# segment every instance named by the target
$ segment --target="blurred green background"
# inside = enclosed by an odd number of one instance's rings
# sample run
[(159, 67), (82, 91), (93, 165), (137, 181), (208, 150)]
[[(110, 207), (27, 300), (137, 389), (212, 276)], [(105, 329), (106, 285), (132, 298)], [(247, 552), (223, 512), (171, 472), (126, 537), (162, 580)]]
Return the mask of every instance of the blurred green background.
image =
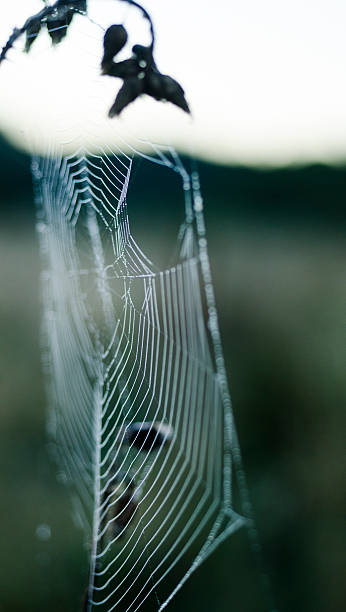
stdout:
[[(309, 166), (270, 170), (212, 165), (200, 162), (199, 167), (219, 317), (237, 427), (263, 551), (260, 568), (250, 549), (245, 529), (232, 536), (198, 570), (170, 604), (171, 611), (259, 612), (269, 609), (260, 582), (260, 572), (268, 572), (276, 607), (283, 612), (343, 612), (346, 608), (344, 565), (346, 532), (344, 520), (344, 447), (346, 384), (346, 318), (345, 167)], [(1, 536), (0, 611), (79, 611), (87, 579), (87, 561), (82, 534), (73, 523), (69, 491), (56, 480), (56, 466), (51, 462), (47, 448), (45, 383), (40, 365), (40, 265), (31, 182), (29, 158), (0, 139), (0, 182), (1, 186), (0, 255), (1, 279), (0, 322), (1, 352)], [(156, 166), (136, 161), (129, 191), (129, 212), (135, 238), (158, 261), (167, 262), (182, 215), (168, 187), (165, 172), (160, 177)], [(44, 523), (50, 526), (51, 538), (38, 538), (36, 528)], [(160, 194), (168, 194), (163, 207)]]

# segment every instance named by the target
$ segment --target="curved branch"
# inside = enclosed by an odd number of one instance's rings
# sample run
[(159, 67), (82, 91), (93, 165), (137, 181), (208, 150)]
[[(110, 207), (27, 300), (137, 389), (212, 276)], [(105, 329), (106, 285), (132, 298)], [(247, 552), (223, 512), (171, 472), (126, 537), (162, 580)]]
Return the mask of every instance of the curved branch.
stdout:
[(154, 28), (152, 20), (147, 10), (140, 4), (134, 0), (118, 0), (124, 2), (125, 2), (139, 9), (142, 13), (145, 19), (147, 19), (149, 23), (150, 27), (150, 32), (152, 40), (150, 47), (153, 49), (154, 48), (155, 38)]

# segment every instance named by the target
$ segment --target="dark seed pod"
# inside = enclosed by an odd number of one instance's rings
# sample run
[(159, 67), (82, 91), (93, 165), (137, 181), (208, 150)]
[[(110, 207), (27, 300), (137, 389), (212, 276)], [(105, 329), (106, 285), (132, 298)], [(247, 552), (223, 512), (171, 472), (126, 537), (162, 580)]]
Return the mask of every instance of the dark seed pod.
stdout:
[(106, 73), (107, 66), (119, 52), (123, 48), (127, 41), (127, 34), (126, 30), (123, 26), (119, 24), (110, 26), (105, 33), (103, 42), (104, 46), (104, 55), (101, 64), (103, 72)]

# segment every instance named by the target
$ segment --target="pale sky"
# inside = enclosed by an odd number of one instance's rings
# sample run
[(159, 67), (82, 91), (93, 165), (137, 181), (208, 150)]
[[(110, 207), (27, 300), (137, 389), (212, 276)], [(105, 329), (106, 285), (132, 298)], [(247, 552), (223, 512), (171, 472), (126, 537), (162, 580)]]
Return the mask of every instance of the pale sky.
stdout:
[[(107, 112), (115, 97), (121, 81), (99, 75), (99, 64), (102, 53), (102, 29), (77, 16), (66, 40), (58, 48), (51, 50), (47, 33), (35, 42), (29, 55), (20, 53), (24, 42), (21, 38), (0, 69), (0, 130), (22, 146), (43, 148), (51, 140), (67, 142), (76, 139), (91, 148), (97, 143), (121, 146), (121, 138), (127, 139), (129, 134), (156, 142), (172, 144), (181, 150), (216, 161), (255, 164), (274, 164), (325, 161), (343, 162), (346, 158), (346, 0), (185, 0), (142, 0), (154, 20), (157, 37), (156, 61), (160, 70), (181, 81), (193, 113), (192, 119), (171, 105), (144, 98), (132, 104), (119, 119), (108, 120)], [(124, 21), (131, 36), (131, 44), (149, 42), (147, 24), (137, 11), (116, 0), (89, 0), (90, 15), (104, 27)], [(14, 25), (21, 26), (27, 16), (43, 7), (41, 0), (10, 0), (1, 14), (0, 43), (4, 44)], [(131, 54), (129, 45), (124, 56)]]

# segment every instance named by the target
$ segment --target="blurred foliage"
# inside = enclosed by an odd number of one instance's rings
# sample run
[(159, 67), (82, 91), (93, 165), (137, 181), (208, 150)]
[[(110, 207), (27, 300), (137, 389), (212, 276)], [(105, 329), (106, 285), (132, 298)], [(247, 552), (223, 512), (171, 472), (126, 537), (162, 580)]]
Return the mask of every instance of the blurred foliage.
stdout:
[[(212, 166), (201, 162), (199, 166), (204, 197), (211, 260), (232, 397), (245, 466), (263, 548), (263, 561), (259, 568), (249, 546), (245, 530), (234, 535), (198, 570), (170, 604), (172, 612), (190, 610), (228, 612), (260, 612), (268, 609), (260, 582), (260, 571), (268, 571), (277, 608), (283, 612), (341, 612), (346, 609), (346, 597), (343, 565), (346, 531), (344, 523), (344, 463), (346, 330), (345, 325), (346, 299), (345, 271), (346, 265), (344, 188), (346, 168), (313, 167), (270, 170)], [(40, 360), (39, 258), (28, 157), (0, 141), (1, 222), (0, 255), (2, 298), (0, 302), (2, 438), (0, 464), (2, 488), (1, 521), (3, 570), (0, 575), (0, 611), (79, 611), (87, 577), (87, 557), (82, 534), (73, 524), (69, 492), (57, 480), (46, 445), (45, 423), (46, 399)], [(167, 261), (182, 215), (182, 202), (176, 203), (177, 177), (167, 170), (136, 160), (129, 191), (129, 211), (137, 240), (160, 261)], [(50, 524), (52, 537), (42, 541), (35, 533), (39, 524)], [(151, 601), (147, 610), (157, 609)]]

